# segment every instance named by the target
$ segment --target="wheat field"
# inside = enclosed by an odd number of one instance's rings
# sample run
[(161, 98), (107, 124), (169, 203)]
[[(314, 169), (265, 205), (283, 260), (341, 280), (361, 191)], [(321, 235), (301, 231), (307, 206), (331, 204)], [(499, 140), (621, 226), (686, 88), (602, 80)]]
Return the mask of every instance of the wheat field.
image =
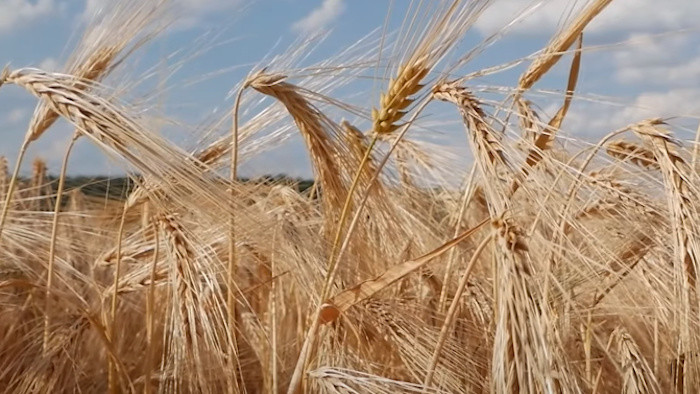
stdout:
[[(700, 297), (696, 281), (700, 263), (700, 189), (697, 140), (682, 137), (665, 118), (641, 119), (592, 142), (574, 134), (561, 141), (562, 125), (575, 102), (578, 75), (586, 54), (585, 29), (613, 0), (591, 0), (539, 51), (521, 62), (525, 69), (499, 103), (484, 97), (471, 84), (474, 76), (498, 69), (459, 74), (471, 54), (454, 53), (490, 0), (421, 2), (409, 13), (404, 31), (357, 43), (337, 55), (302, 68), (295, 65), (314, 44), (311, 39), (254, 67), (232, 90), (236, 100), (223, 117), (226, 131), (191, 149), (161, 135), (108, 78), (138, 48), (165, 31), (169, 0), (116, 2), (103, 22), (90, 25), (61, 73), (18, 67), (3, 68), (0, 86), (16, 85), (35, 97), (37, 103), (15, 163), (0, 159), (0, 389), (9, 393), (105, 392), (184, 393), (693, 393), (700, 389)], [(315, 175), (313, 187), (303, 191), (287, 182), (245, 182), (239, 176), (241, 163), (262, 153), (285, 132), (301, 136)], [(73, 145), (84, 139), (128, 171), (134, 188), (124, 197), (94, 197), (64, 183)], [(443, 158), (407, 136), (427, 132), (416, 125), (429, 108), (441, 108), (452, 121), (461, 122), (470, 159), (457, 166), (459, 182), (426, 182), (422, 175)], [(62, 169), (35, 160), (30, 178), (20, 176), (27, 148), (47, 135), (60, 117), (76, 130), (66, 146)], [(534, 86), (558, 64), (567, 69), (553, 117), (540, 112)], [(359, 108), (334, 95), (340, 87), (371, 75), (377, 88), (360, 92), (368, 107)], [(378, 56), (389, 46), (381, 66), (389, 78), (377, 77)], [(336, 107), (353, 116), (336, 118)]]

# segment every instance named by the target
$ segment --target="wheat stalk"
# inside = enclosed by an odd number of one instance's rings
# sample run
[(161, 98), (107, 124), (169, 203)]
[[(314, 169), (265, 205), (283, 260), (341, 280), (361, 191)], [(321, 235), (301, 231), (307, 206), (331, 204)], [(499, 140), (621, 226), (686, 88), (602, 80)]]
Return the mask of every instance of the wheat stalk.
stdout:
[(0, 198), (4, 198), (7, 192), (8, 178), (8, 165), (7, 158), (3, 156), (0, 156)]
[(43, 201), (42, 197), (44, 194), (44, 187), (46, 183), (47, 166), (45, 161), (37, 157), (32, 164), (32, 171), (30, 185), (31, 194), (30, 210), (34, 210), (38, 211), (42, 210)]
[(454, 321), (461, 298), (468, 282), (468, 280), (482, 252), (485, 248), (493, 239), (493, 234), (488, 234), (477, 247), (472, 256), (460, 280), (456, 291), (454, 295), (441, 328), (438, 340), (425, 378), (423, 384), (426, 387), (430, 387), (441, 352), (447, 338), (448, 332)]
[(79, 134), (76, 132), (70, 142), (65, 153), (62, 164), (58, 187), (56, 193), (56, 199), (54, 212), (51, 231), (51, 237), (49, 249), (49, 253), (46, 288), (46, 300), (44, 322), (43, 348), (45, 352), (49, 338), (49, 330), (50, 320), (49, 316), (50, 304), (50, 296), (53, 280), (57, 238), (59, 215), (62, 205), (63, 196), (68, 159), (75, 142)]
[(563, 30), (553, 38), (549, 44), (541, 53), (522, 75), (519, 80), (518, 87), (522, 91), (529, 89), (545, 74), (556, 64), (565, 52), (576, 40), (591, 21), (613, 1), (611, 0), (592, 0), (579, 14), (570, 24), (567, 28)]
[(157, 264), (159, 257), (159, 253), (160, 241), (159, 236), (158, 223), (151, 218), (151, 223), (154, 235), (154, 249), (151, 272), (146, 305), (146, 326), (147, 348), (146, 354), (145, 377), (145, 393), (150, 394), (152, 391), (151, 377), (153, 368), (155, 347), (154, 330), (155, 322), (155, 285), (157, 273)]

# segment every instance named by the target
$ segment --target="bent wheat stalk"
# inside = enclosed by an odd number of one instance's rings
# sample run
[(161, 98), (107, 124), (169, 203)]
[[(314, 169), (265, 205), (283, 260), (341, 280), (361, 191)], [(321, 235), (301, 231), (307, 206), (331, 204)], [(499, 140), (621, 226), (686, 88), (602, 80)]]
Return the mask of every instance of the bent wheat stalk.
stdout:
[[(238, 372), (242, 373), (239, 354), (237, 334), (237, 330), (235, 286), (236, 275), (238, 267), (238, 255), (236, 245), (235, 222), (235, 212), (231, 210), (229, 219), (228, 250), (228, 266), (227, 319), (230, 338), (229, 360), (231, 364), (230, 368), (233, 373), (228, 379), (228, 385), (231, 393), (239, 392), (238, 381)], [(235, 186), (238, 181), (239, 131), (239, 112), (240, 102), (244, 91), (250, 84), (250, 79), (246, 79), (236, 95), (233, 111), (232, 122), (230, 176), (229, 192), (232, 204), (235, 198)]]
[(158, 223), (153, 217), (149, 218), (154, 235), (154, 247), (151, 271), (146, 306), (146, 328), (147, 346), (145, 372), (145, 393), (148, 394), (152, 393), (152, 387), (151, 380), (155, 355), (155, 341), (154, 337), (155, 321), (155, 286), (160, 247), (160, 241)]
[(351, 307), (370, 298), (375, 294), (384, 289), (413, 272), (419, 269), (470, 237), (484, 225), (489, 221), (485, 220), (474, 227), (466, 231), (432, 251), (420, 257), (395, 265), (378, 277), (371, 280), (365, 281), (353, 287), (342, 291), (323, 303), (319, 318), (324, 325), (336, 320), (340, 315)]
[(43, 350), (46, 353), (49, 336), (49, 332), (50, 318), (49, 314), (50, 306), (50, 296), (53, 280), (57, 238), (59, 219), (59, 215), (61, 208), (65, 183), (65, 179), (69, 156), (76, 141), (80, 136), (79, 132), (75, 132), (66, 150), (62, 163), (58, 186), (56, 194), (56, 199), (52, 224), (47, 274), (45, 314), (44, 319)]
[(567, 28), (557, 35), (522, 75), (519, 81), (519, 88), (521, 92), (529, 89), (560, 60), (564, 53), (576, 40), (591, 21), (613, 1), (611, 0), (593, 0), (587, 7), (583, 9), (573, 22)]
[(426, 376), (423, 384), (426, 388), (430, 387), (436, 367), (438, 363), (440, 354), (447, 338), (448, 332), (454, 320), (463, 293), (470, 277), (472, 271), (482, 252), (493, 238), (493, 234), (489, 234), (477, 247), (468, 263), (464, 273), (463, 273), (446, 315), (445, 319), (442, 325), (436, 346), (430, 362)]

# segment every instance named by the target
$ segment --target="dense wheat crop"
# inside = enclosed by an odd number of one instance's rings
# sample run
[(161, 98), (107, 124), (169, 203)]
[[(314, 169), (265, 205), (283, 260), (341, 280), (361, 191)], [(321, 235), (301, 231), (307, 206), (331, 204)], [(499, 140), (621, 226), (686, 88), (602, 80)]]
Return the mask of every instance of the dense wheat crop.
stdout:
[[(165, 29), (169, 1), (117, 1), (104, 21), (90, 26), (62, 74), (10, 66), (1, 71), (0, 85), (18, 85), (38, 100), (16, 163), (0, 160), (0, 388), (6, 392), (175, 392), (510, 393), (629, 393), (696, 392), (700, 387), (700, 297), (696, 283), (700, 264), (700, 198), (696, 142), (683, 140), (664, 119), (642, 119), (593, 142), (569, 135), (563, 145), (561, 127), (576, 99), (576, 84), (586, 51), (583, 32), (612, 0), (591, 0), (535, 55), (520, 61), (526, 69), (499, 103), (482, 97), (470, 82), (477, 73), (460, 73), (472, 54), (459, 53), (464, 36), (491, 1), (486, 0), (421, 2), (411, 9), (402, 31), (362, 40), (336, 56), (302, 68), (295, 65), (313, 45), (311, 39), (253, 69), (233, 90), (236, 99), (225, 119), (230, 128), (194, 148), (185, 148), (152, 130), (152, 123), (106, 79), (139, 47)], [(302, 136), (314, 173), (314, 186), (305, 192), (287, 183), (243, 182), (238, 177), (239, 165), (291, 132)], [(127, 170), (135, 186), (125, 197), (96, 197), (65, 185), (66, 165), (75, 139), (87, 139)], [(414, 125), (427, 108), (441, 108), (445, 117), (463, 122), (464, 142), (473, 155), (455, 176), (464, 182), (427, 182), (421, 176), (447, 160), (408, 136), (427, 132)], [(35, 161), (31, 178), (19, 176), (25, 150), (48, 133), (59, 117), (75, 128), (60, 170)], [(559, 62), (567, 62), (568, 81), (562, 81), (559, 105), (551, 119), (538, 109), (531, 89)], [(378, 88), (359, 92), (372, 107), (358, 108), (333, 95), (339, 88), (372, 75)], [(341, 108), (353, 121), (335, 117)]]

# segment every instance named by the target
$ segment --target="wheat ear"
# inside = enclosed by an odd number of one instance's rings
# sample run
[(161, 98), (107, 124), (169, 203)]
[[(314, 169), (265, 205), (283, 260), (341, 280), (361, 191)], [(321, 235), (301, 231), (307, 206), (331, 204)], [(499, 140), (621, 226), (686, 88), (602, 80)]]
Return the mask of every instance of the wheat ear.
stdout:
[(333, 142), (325, 130), (324, 125), (329, 123), (325, 116), (310, 104), (295, 85), (285, 82), (285, 76), (278, 74), (269, 74), (262, 71), (250, 77), (249, 86), (261, 93), (271, 96), (280, 101), (285, 106), (295, 122), (305, 140), (313, 162), (315, 171), (320, 179), (326, 208), (330, 211), (331, 217), (336, 215), (332, 212), (342, 205), (344, 194), (344, 188), (339, 178), (340, 170), (333, 157), (336, 149)]
[(613, 1), (611, 0), (595, 0), (581, 11), (574, 21), (564, 30), (559, 33), (529, 67), (519, 79), (519, 88), (521, 92), (528, 89), (533, 85), (557, 63), (564, 53), (576, 40), (581, 34), (586, 26), (606, 7)]
[(662, 391), (655, 375), (638, 346), (630, 334), (629, 335), (624, 328), (620, 328), (612, 334), (616, 337), (618, 344), (618, 352), (620, 359), (620, 365), (623, 372), (622, 381), (622, 393), (639, 393), (660, 394)]
[(634, 164), (644, 168), (659, 169), (659, 165), (654, 157), (654, 153), (645, 147), (629, 141), (621, 140), (610, 141), (606, 146), (606, 150), (607, 154), (621, 161), (629, 161)]
[(691, 333), (692, 325), (692, 315), (691, 295), (695, 292), (700, 259), (700, 247), (698, 237), (700, 227), (696, 222), (695, 204), (700, 198), (697, 191), (689, 182), (691, 169), (684, 159), (677, 153), (673, 146), (675, 142), (671, 133), (662, 127), (663, 121), (659, 119), (650, 119), (631, 126), (636, 135), (650, 146), (663, 176), (673, 232), (675, 257), (674, 271), (681, 312), (677, 316), (680, 332), (676, 365), (679, 382), (685, 393), (697, 386), (700, 372), (696, 363), (689, 363), (686, 359), (689, 353), (694, 351)]

